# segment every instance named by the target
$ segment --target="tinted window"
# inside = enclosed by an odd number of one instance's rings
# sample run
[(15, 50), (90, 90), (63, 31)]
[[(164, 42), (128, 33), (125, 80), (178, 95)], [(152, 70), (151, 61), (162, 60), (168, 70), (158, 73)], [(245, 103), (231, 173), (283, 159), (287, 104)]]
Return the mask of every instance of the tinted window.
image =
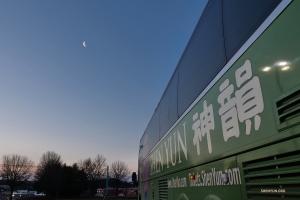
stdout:
[(178, 119), (177, 108), (177, 91), (178, 75), (178, 71), (176, 70), (170, 81), (168, 86), (161, 100), (160, 105), (160, 138), (164, 137), (163, 136), (168, 130), (176, 121)]
[(222, 20), (222, 2), (219, 0), (215, 0), (209, 2), (198, 24), (182, 57), (178, 67), (179, 71), (178, 100), (178, 111), (180, 116), (196, 98), (221, 69), (225, 64), (226, 60), (224, 46)]
[(144, 141), (144, 142), (149, 145), (144, 147), (143, 146), (145, 155), (147, 155), (149, 152), (156, 144), (159, 140), (159, 107), (161, 106), (158, 106), (154, 113), (148, 126), (145, 132)]
[(229, 60), (241, 47), (270, 14), (281, 1), (279, 0), (270, 0), (266, 1), (258, 0), (223, 0), (223, 12), (224, 32), (226, 48), (226, 53)]
[(140, 147), (139, 147), (140, 149), (139, 154), (139, 158), (142, 159), (146, 156), (149, 151), (149, 147), (147, 146), (149, 146), (148, 141), (149, 135), (145, 132), (140, 142)]
[(145, 134), (144, 134), (140, 141), (139, 152), (139, 159), (142, 159), (144, 156), (143, 148), (145, 144), (144, 141)]

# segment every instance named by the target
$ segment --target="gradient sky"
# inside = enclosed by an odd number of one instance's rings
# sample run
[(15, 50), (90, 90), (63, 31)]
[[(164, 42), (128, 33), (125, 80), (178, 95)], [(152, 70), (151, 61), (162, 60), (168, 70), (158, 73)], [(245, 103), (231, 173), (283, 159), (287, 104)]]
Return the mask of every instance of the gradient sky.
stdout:
[[(107, 158), (107, 164), (117, 160), (125, 161), (131, 171), (137, 171), (138, 152), (140, 139), (186, 46), (206, 4), (207, 0), (182, 1), (160, 0), (142, 1), (135, 0), (67, 1), (0, 1), (0, 131), (1, 145), (0, 156), (14, 153), (26, 156), (37, 163), (44, 152), (53, 151), (61, 155), (63, 161), (69, 165), (83, 159), (101, 154)], [(86, 48), (82, 45), (86, 40)]]

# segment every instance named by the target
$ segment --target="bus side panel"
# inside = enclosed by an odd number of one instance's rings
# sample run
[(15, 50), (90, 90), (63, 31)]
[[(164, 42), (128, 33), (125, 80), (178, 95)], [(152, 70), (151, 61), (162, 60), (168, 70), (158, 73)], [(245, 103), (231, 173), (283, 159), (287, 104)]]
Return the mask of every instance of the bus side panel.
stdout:
[(241, 181), (240, 170), (238, 166), (237, 167), (236, 157), (231, 157), (226, 159), (197, 167), (179, 172), (168, 176), (167, 180), (168, 190), (173, 193), (173, 198), (169, 198), (167, 199), (182, 200), (219, 200), (223, 199), (240, 200), (241, 198), (240, 191)]
[(293, 1), (262, 34), (228, 70), (216, 83), (210, 90), (165, 137), (148, 156), (150, 165), (150, 177), (154, 178), (195, 166), (210, 162), (265, 146), (294, 137), (300, 136), (300, 91), (300, 43), (300, 28), (299, 24), (300, 16), (300, 1)]
[(139, 185), (139, 198), (141, 198), (143, 200), (149, 200), (149, 194), (150, 196), (149, 191), (149, 181), (143, 181), (145, 182), (140, 182)]
[(139, 198), (143, 199), (144, 200), (148, 200), (149, 196), (149, 186), (150, 172), (150, 168), (149, 157), (147, 157), (147, 158), (140, 162), (139, 165), (139, 180), (138, 178), (139, 186)]
[(276, 199), (287, 199), (296, 200), (300, 199), (300, 193), (299, 189), (300, 181), (300, 138), (297, 138), (256, 150), (237, 156), (238, 165), (241, 171), (242, 181), (242, 185), (241, 189), (244, 200), (255, 199), (267, 199), (271, 198)]

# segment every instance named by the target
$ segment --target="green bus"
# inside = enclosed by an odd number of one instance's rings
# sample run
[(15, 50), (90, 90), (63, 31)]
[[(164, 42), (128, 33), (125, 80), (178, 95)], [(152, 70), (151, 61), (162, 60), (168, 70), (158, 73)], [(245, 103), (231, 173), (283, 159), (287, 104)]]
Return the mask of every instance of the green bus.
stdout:
[(139, 200), (145, 200), (255, 200), (277, 200), (281, 199), (300, 200), (300, 0), (210, 0), (207, 4), (146, 129), (140, 141), (139, 152)]

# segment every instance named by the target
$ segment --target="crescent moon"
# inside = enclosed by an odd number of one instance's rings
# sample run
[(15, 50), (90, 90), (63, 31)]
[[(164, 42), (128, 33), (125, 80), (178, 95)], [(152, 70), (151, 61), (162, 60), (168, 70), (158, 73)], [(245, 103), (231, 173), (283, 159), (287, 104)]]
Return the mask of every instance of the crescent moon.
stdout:
[(86, 42), (84, 40), (83, 45), (85, 48), (86, 46)]

